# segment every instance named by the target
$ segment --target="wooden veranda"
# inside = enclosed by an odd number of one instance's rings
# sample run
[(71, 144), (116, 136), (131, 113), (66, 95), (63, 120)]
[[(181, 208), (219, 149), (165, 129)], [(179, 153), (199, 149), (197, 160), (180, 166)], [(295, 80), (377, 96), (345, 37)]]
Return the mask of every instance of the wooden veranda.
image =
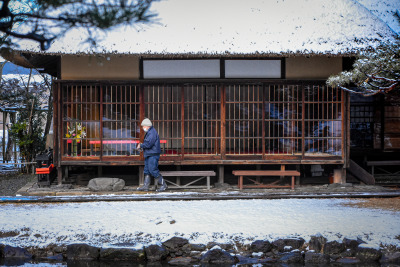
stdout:
[(257, 80), (219, 80), (194, 80), (162, 81), (158, 80), (132, 81), (67, 81), (59, 80), (54, 83), (54, 105), (55, 163), (59, 170), (59, 182), (61, 182), (62, 167), (71, 165), (102, 166), (135, 165), (140, 166), (144, 164), (142, 155), (135, 150), (137, 143), (143, 140), (144, 134), (140, 129), (140, 122), (147, 117), (152, 121), (162, 140), (162, 153), (160, 164), (187, 165), (266, 164), (339, 164), (345, 166), (348, 158), (349, 114), (349, 95), (339, 89), (326, 86), (325, 81)]

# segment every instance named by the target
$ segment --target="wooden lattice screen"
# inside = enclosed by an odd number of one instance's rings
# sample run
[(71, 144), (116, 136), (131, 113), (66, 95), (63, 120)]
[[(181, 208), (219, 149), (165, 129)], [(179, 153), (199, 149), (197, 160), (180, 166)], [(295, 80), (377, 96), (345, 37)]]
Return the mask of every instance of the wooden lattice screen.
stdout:
[(152, 121), (162, 140), (163, 156), (183, 158), (198, 157), (222, 157), (249, 156), (262, 158), (281, 156), (303, 157), (308, 156), (342, 156), (344, 131), (343, 123), (344, 99), (342, 91), (322, 85), (287, 84), (281, 83), (226, 83), (144, 84), (89, 83), (82, 84), (61, 83), (62, 117), (61, 121), (62, 143), (62, 155), (66, 158), (82, 157), (97, 158), (118, 156), (139, 158), (139, 154), (135, 149), (140, 139), (140, 121), (146, 117)]

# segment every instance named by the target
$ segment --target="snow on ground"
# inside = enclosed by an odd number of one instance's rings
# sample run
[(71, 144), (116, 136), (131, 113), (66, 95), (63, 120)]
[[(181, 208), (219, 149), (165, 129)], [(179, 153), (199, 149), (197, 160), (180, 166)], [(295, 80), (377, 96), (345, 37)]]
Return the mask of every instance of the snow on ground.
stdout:
[(350, 207), (341, 205), (346, 202), (358, 200), (332, 199), (283, 199), (267, 200), (234, 200), (214, 201), (210, 200), (192, 201), (156, 201), (100, 202), (45, 204), (0, 204), (0, 232), (18, 231), (19, 236), (0, 238), (0, 243), (16, 246), (37, 246), (42, 247), (52, 244), (86, 243), (100, 247), (119, 246), (139, 247), (153, 243), (159, 243), (177, 235), (189, 239), (191, 243), (207, 243), (211, 241), (229, 243), (233, 241), (248, 243), (255, 239), (266, 239), (272, 241), (279, 238), (290, 237), (302, 237), (307, 241), (314, 235), (320, 233), (331, 241), (346, 238), (359, 238), (366, 242), (366, 246), (377, 247), (382, 243), (400, 246), (400, 212), (394, 212)]

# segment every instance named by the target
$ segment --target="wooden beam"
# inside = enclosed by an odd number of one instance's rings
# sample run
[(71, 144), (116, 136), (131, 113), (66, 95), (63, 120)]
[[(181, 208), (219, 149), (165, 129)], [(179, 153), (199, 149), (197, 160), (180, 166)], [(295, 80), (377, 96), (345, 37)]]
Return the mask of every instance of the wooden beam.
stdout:
[(363, 182), (368, 185), (373, 185), (375, 184), (375, 180), (374, 176), (373, 176), (352, 160), (349, 160), (350, 165), (348, 169), (357, 179)]
[(218, 169), (219, 173), (218, 178), (218, 183), (222, 184), (223, 182), (224, 184), (224, 165), (218, 165)]

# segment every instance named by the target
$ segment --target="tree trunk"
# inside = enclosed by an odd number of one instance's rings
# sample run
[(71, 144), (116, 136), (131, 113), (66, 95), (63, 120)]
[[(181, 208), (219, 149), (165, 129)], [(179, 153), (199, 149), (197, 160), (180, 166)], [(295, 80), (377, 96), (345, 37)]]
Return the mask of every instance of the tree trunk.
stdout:
[[(7, 127), (8, 133), (8, 138), (6, 151), (5, 158), (6, 161), (10, 161), (12, 160), (12, 156), (13, 152), (14, 142), (12, 137), (10, 133), (11, 129), (11, 126), (9, 127)], [(15, 119), (16, 115), (15, 113), (10, 113), (10, 125), (13, 125), (15, 123)], [(19, 161), (18, 160), (16, 157), (15, 162)]]
[(53, 106), (52, 102), (53, 96), (53, 91), (51, 87), (50, 86), (48, 101), (48, 110), (46, 116), (46, 123), (45, 128), (44, 135), (45, 139), (50, 131), (51, 124), (53, 115)]

